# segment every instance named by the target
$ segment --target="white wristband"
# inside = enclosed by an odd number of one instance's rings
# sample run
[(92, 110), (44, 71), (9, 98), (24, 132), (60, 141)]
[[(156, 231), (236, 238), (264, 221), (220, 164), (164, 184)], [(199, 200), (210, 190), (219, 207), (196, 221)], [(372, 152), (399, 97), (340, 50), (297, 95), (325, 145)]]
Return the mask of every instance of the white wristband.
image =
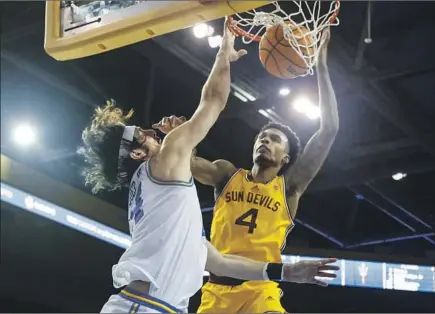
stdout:
[(281, 280), (285, 280), (283, 279), (284, 277), (284, 272), (286, 265), (287, 264), (283, 264), (282, 270), (281, 273)]
[(268, 281), (269, 280), (270, 280), (267, 273), (267, 267), (269, 263), (266, 263), (263, 268), (263, 279)]

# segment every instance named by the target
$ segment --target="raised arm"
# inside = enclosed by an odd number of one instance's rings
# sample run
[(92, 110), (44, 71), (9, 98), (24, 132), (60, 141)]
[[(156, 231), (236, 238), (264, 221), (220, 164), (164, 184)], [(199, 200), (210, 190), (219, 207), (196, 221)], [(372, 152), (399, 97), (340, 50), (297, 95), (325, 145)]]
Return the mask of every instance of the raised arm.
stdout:
[(179, 127), (175, 129), (166, 136), (162, 144), (161, 154), (165, 154), (165, 150), (169, 147), (170, 154), (177, 153), (181, 156), (186, 156), (190, 165), (190, 155), (192, 150), (206, 135), (217, 119), (219, 115), (226, 105), (230, 91), (230, 85), (231, 81), (230, 72), (230, 63), (235, 61), (247, 53), (246, 50), (234, 51), (234, 36), (225, 24), (224, 29), (224, 34), (221, 46), (210, 74), (203, 88), (199, 105), (192, 117), (186, 122)]
[(268, 263), (253, 260), (239, 256), (229, 255), (223, 255), (208, 242), (207, 245), (208, 253), (206, 266), (206, 270), (218, 276), (222, 276), (245, 280), (280, 280), (298, 283), (313, 283), (323, 286), (327, 286), (326, 282), (314, 278), (316, 277), (325, 278), (335, 278), (337, 274), (329, 272), (339, 270), (339, 266), (329, 265), (336, 262), (336, 259), (326, 259), (318, 261), (303, 261), (293, 264)]
[[(231, 176), (237, 169), (232, 163), (226, 160), (220, 159), (213, 162), (197, 156), (195, 148), (192, 153), (190, 164), (190, 168), (194, 179), (205, 185), (213, 186), (214, 187), (226, 177)], [(153, 127), (161, 131), (162, 133), (167, 134), (176, 128), (177, 128), (186, 122), (186, 118), (173, 116), (167, 117), (163, 117), (159, 123), (153, 125)]]
[(235, 166), (229, 161), (220, 159), (213, 162), (197, 156), (194, 153), (191, 160), (191, 169), (194, 179), (205, 185), (213, 186), (214, 187), (226, 177), (230, 176), (237, 170)]
[(325, 42), (319, 56), (317, 67), (317, 71), (319, 94), (319, 102), (321, 114), (320, 128), (308, 142), (302, 154), (296, 162), (285, 175), (288, 188), (296, 192), (299, 197), (306, 189), (309, 184), (318, 172), (323, 164), (335, 139), (339, 126), (339, 121), (337, 107), (337, 102), (331, 81), (329, 75), (327, 64), (327, 47), (330, 36), (330, 32), (327, 28), (323, 34)]

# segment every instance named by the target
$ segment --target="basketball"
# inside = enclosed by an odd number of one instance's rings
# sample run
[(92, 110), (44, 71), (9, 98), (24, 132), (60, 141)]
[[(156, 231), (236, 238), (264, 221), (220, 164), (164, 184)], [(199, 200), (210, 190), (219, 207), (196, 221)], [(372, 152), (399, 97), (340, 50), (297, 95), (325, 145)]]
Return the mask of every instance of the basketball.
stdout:
[[(259, 53), (260, 59), (265, 69), (271, 74), (279, 78), (286, 79), (294, 78), (306, 74), (308, 69), (302, 59), (284, 36), (283, 28), (280, 24), (275, 26), (270, 27), (262, 37), (259, 46)], [(301, 25), (299, 29), (292, 26), (294, 35), (300, 37), (297, 41), (302, 45), (306, 45), (311, 46), (312, 40), (310, 36), (305, 37), (306, 43), (303, 36), (309, 31)], [(313, 52), (313, 48), (301, 48), (302, 53), (305, 55), (311, 55)]]

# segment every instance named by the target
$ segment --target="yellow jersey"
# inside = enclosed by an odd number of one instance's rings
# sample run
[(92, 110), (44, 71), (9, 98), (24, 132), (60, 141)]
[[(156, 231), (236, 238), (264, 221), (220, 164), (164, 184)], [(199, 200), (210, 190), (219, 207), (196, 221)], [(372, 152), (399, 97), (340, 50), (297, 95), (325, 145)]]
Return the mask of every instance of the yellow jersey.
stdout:
[(249, 176), (250, 172), (240, 168), (229, 180), (223, 188), (216, 188), (216, 200), (211, 230), (211, 243), (223, 254), (230, 254), (242, 256), (260, 261), (281, 263), (281, 251), (285, 246), (286, 239), (294, 224), (286, 200), (285, 182), (283, 176), (278, 176), (266, 184), (251, 182)]

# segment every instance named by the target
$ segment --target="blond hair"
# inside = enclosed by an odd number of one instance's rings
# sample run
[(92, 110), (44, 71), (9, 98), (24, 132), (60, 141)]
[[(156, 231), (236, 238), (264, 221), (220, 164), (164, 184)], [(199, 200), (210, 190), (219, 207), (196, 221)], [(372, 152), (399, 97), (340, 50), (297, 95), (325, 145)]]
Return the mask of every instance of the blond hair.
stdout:
[(85, 179), (85, 185), (92, 185), (92, 192), (96, 193), (101, 190), (105, 189), (111, 191), (122, 187), (118, 174), (118, 157), (120, 144), (122, 133), (126, 123), (133, 116), (134, 111), (130, 110), (124, 115), (122, 110), (116, 107), (116, 102), (112, 99), (107, 101), (105, 107), (97, 107), (90, 126), (84, 129), (82, 135), (83, 147), (79, 148), (78, 153), (84, 157), (87, 165), (82, 174)]

